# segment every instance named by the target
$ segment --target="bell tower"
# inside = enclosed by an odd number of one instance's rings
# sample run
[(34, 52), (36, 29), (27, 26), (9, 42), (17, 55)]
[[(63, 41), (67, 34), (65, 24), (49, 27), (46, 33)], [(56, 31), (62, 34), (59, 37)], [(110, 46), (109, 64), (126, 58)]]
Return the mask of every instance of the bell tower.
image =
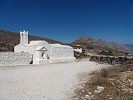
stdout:
[(20, 44), (23, 45), (28, 45), (28, 31), (20, 31)]

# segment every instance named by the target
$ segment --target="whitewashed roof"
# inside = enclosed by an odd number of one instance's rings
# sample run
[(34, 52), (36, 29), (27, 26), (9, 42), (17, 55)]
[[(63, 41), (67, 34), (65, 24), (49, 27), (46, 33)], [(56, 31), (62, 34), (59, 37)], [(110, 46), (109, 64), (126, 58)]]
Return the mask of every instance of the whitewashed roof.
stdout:
[(38, 45), (38, 44), (43, 42), (48, 43), (45, 41), (38, 40), (34, 41), (31, 41), (29, 44), (29, 46), (33, 46)]
[(49, 44), (53, 47), (62, 47), (73, 48), (71, 46), (58, 44)]

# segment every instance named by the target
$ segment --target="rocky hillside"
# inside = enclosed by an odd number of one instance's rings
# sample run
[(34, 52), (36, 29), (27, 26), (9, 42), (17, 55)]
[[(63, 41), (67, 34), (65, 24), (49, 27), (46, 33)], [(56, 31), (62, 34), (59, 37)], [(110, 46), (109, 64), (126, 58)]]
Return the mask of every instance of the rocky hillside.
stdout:
[[(4, 30), (0, 30), (0, 51), (13, 51), (14, 46), (18, 44), (20, 40), (20, 38), (19, 33), (12, 32)], [(45, 38), (41, 38), (36, 36), (29, 36), (29, 41), (34, 40), (44, 40), (50, 43), (61, 43), (61, 42), (49, 39)]]
[[(78, 39), (71, 43), (70, 45), (74, 47), (78, 45), (79, 45), (85, 50), (88, 52), (97, 53), (97, 54), (112, 55), (121, 55), (126, 54), (130, 52), (133, 52), (133, 45), (121, 45), (113, 42), (109, 42), (101, 40), (95, 39), (88, 37), (82, 37)], [(12, 32), (5, 30), (0, 30), (0, 51), (13, 51), (14, 46), (18, 44), (19, 43), (20, 39), (19, 33)], [(29, 41), (34, 40), (44, 40), (50, 43), (61, 43), (61, 42), (45, 38), (43, 38), (35, 36), (29, 36)], [(69, 45), (68, 43), (67, 45)]]
[(101, 40), (95, 39), (88, 37), (82, 37), (71, 43), (72, 47), (73, 46), (79, 45), (84, 49), (89, 52), (98, 53), (96, 54), (110, 55), (110, 56), (115, 55), (124, 55), (129, 53), (129, 51), (125, 46), (118, 44), (114, 42), (109, 42)]

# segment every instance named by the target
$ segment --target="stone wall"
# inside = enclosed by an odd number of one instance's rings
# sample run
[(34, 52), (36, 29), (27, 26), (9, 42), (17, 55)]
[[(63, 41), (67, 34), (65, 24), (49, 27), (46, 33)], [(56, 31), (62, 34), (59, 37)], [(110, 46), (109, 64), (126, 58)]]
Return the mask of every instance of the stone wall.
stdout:
[(101, 63), (105, 63), (113, 65), (114, 64), (133, 64), (133, 57), (126, 57), (122, 56), (118, 57), (112, 56), (104, 56), (99, 55), (95, 56), (91, 56), (90, 58), (90, 61), (95, 61)]
[(16, 52), (1, 52), (0, 55), (0, 66), (16, 65), (26, 65), (32, 63), (32, 54), (28, 53), (23, 53), (25, 52), (20, 53)]

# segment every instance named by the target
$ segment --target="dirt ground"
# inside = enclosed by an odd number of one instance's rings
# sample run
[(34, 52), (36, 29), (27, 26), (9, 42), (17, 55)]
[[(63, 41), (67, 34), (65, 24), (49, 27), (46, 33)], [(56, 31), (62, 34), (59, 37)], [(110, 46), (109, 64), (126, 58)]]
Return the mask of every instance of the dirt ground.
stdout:
[(74, 91), (82, 82), (79, 77), (80, 74), (83, 73), (95, 71), (95, 70), (100, 69), (104, 66), (91, 61), (85, 59), (81, 61), (68, 62), (64, 63), (53, 64), (41, 65), (36, 65), (20, 66), (4, 67), (0, 67), (0, 100), (72, 100), (72, 98), (70, 98), (74, 95)]

